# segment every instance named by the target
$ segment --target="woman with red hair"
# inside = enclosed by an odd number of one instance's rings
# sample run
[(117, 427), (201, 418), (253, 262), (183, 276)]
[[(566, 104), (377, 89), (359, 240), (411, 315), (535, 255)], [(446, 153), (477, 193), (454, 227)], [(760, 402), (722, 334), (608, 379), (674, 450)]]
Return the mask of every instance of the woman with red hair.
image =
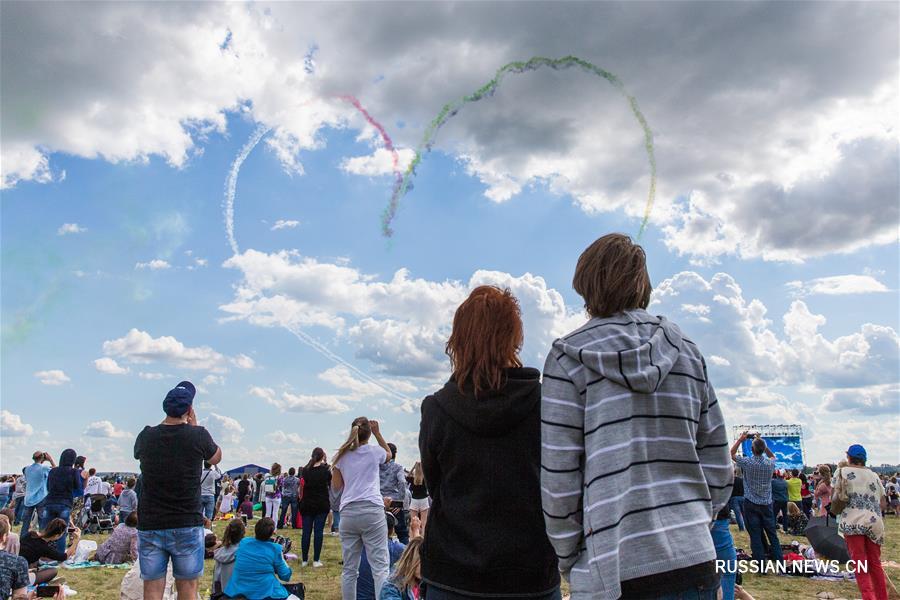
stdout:
[(546, 534), (541, 505), (540, 478), (540, 414), (541, 386), (539, 370), (523, 367), (518, 354), (523, 342), (523, 329), (518, 302), (510, 291), (491, 286), (477, 287), (455, 312), (452, 332), (445, 348), (452, 365), (452, 375), (443, 388), (423, 401), (419, 446), (425, 481), (433, 499), (421, 549), (421, 575), (429, 600), (463, 599), (484, 597), (558, 599), (560, 582), (557, 559)]

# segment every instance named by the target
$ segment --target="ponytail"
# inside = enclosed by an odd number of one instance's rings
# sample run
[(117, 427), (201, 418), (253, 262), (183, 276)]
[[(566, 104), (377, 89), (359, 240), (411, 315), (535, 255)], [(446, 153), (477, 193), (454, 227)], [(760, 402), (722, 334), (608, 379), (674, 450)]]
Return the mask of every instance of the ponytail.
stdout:
[(423, 470), (420, 462), (416, 462), (412, 470), (413, 482), (416, 485), (421, 485), (425, 483)]
[[(317, 447), (312, 452), (310, 461), (307, 464), (301, 471), (302, 473), (309, 469), (313, 468), (316, 463), (322, 460), (326, 459), (326, 455), (325, 451), (321, 448)], [(353, 428), (358, 431), (358, 427)]]
[(359, 446), (368, 442), (371, 435), (371, 428), (369, 424), (369, 420), (365, 417), (359, 417), (353, 420), (350, 433), (346, 441), (339, 448), (333, 459), (332, 464), (336, 465), (341, 458), (348, 452), (358, 450)]

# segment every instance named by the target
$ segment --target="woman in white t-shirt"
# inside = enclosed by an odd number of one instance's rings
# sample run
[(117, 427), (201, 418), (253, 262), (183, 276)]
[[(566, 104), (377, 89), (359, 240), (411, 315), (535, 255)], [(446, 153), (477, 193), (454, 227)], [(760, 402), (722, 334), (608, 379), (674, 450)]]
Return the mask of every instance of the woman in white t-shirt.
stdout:
[[(342, 491), (340, 510), (341, 520), (340, 531), (343, 559), (342, 584), (342, 600), (355, 600), (357, 579), (361, 553), (364, 546), (372, 572), (376, 591), (380, 590), (389, 575), (389, 561), (386, 520), (384, 514), (384, 501), (380, 491), (379, 466), (391, 459), (392, 452), (381, 434), (378, 422), (369, 420), (365, 417), (358, 417), (352, 423), (352, 428), (347, 440), (339, 449), (333, 460), (332, 486), (335, 491)], [(373, 434), (380, 446), (369, 445), (369, 440)]]

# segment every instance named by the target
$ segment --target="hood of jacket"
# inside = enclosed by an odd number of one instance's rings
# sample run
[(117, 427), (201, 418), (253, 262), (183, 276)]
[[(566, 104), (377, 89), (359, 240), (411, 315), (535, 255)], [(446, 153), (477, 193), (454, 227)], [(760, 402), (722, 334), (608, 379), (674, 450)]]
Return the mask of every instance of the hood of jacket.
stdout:
[(536, 368), (506, 368), (506, 384), (499, 390), (487, 392), (476, 398), (470, 387), (461, 392), (456, 381), (452, 378), (435, 395), (436, 402), (446, 414), (464, 428), (483, 436), (497, 436), (505, 434), (511, 425), (519, 423), (531, 413), (540, 401), (540, 373)]
[(554, 342), (553, 348), (577, 361), (593, 372), (634, 392), (653, 393), (671, 371), (680, 354), (685, 343), (679, 327), (662, 317), (652, 316), (646, 310), (638, 309), (623, 312), (606, 318), (594, 318), (573, 333)]
[(231, 563), (235, 561), (237, 552), (240, 544), (234, 544), (230, 546), (223, 546), (214, 551), (214, 560), (220, 563)]
[(76, 450), (72, 449), (66, 449), (61, 453), (59, 463), (59, 467), (73, 467), (77, 456)]

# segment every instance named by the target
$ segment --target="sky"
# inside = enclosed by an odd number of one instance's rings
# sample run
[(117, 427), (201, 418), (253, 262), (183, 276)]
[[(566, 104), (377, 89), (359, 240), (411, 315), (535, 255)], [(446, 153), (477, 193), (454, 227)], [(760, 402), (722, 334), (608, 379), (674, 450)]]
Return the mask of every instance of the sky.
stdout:
[[(520, 301), (525, 327), (524, 364), (540, 368), (552, 341), (587, 320), (570, 282), (579, 253), (595, 239), (614, 230), (638, 237), (655, 171), (655, 197), (641, 241), (655, 291), (649, 312), (667, 316), (701, 346), (728, 425), (801, 424), (808, 464), (837, 461), (852, 442), (867, 445), (871, 464), (900, 463), (900, 163), (898, 159), (900, 22), (897, 3), (184, 3), (0, 3), (0, 143), (2, 274), (0, 281), (0, 472), (12, 472), (27, 464), (33, 451), (74, 448), (100, 470), (134, 470), (133, 438), (144, 426), (161, 421), (164, 394), (183, 378), (197, 383), (196, 413), (223, 448), (226, 468), (247, 463), (301, 465), (317, 445), (333, 453), (358, 415), (378, 418), (407, 468), (415, 461), (420, 399), (440, 388), (450, 373), (444, 348), (455, 308), (477, 284), (508, 286)], [(444, 107), (484, 87), (504, 64), (536, 57), (579, 57), (615, 76), (623, 88), (580, 68), (515, 71), (477, 102), (454, 104), (441, 128), (429, 129)], [(381, 221), (398, 181), (418, 150), (419, 159), (386, 238)], [(652, 132), (653, 166), (629, 94)]]

